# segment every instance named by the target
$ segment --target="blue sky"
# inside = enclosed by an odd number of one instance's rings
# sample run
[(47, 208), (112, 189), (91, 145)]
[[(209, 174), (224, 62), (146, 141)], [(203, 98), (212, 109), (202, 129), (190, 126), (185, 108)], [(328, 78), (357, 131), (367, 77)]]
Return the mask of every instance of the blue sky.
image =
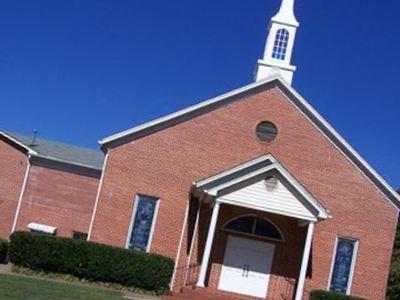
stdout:
[[(68, 0), (63, 1), (45, 0), (7, 0), (0, 3), (0, 128), (30, 134), (33, 128), (37, 128), (41, 137), (94, 148), (100, 138), (167, 114), (251, 82), (256, 60), (262, 56), (269, 19), (277, 10), (281, 0), (149, 0), (145, 1), (131, 0)], [(301, 24), (296, 41), (293, 63), (298, 66), (293, 85), (394, 187), (400, 186), (400, 143), (399, 134), (400, 87), (398, 76), (400, 65), (400, 31), (398, 24), (399, 0), (340, 0), (330, 1), (296, 0), (296, 14)]]

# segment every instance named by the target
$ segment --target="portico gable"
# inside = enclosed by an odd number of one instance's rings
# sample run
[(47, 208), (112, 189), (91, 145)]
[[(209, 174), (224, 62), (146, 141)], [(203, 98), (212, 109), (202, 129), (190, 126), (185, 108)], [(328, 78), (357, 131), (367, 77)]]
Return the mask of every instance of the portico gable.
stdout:
[(193, 192), (195, 195), (202, 198), (204, 202), (211, 203), (214, 201), (248, 208), (295, 218), (300, 220), (315, 221), (328, 218), (329, 213), (317, 199), (310, 193), (271, 155), (269, 154), (246, 163), (206, 179), (194, 183)]
[[(308, 226), (306, 235), (301, 264), (300, 272), (298, 276), (296, 294), (296, 300), (301, 299), (303, 294), (305, 279), (310, 253), (315, 223), (328, 218), (329, 214), (328, 210), (279, 163), (272, 155), (266, 155), (200, 181), (193, 183), (192, 194), (203, 203), (213, 208), (201, 264), (197, 286), (202, 288), (206, 287), (205, 281), (208, 270), (210, 257), (218, 221), (221, 204), (236, 206), (261, 212), (293, 218), (298, 220), (298, 226)], [(269, 271), (266, 272), (267, 279)]]

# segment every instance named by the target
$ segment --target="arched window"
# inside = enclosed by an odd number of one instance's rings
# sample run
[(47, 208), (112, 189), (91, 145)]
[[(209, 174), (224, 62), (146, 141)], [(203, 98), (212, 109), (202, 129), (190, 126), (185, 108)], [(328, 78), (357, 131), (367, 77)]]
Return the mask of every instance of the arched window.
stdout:
[(254, 216), (242, 216), (229, 221), (223, 226), (224, 230), (258, 237), (271, 239), (280, 241), (284, 240), (283, 236), (280, 230), (273, 224), (269, 221), (265, 219)]
[(289, 38), (289, 31), (285, 29), (279, 29), (277, 32), (274, 44), (272, 55), (273, 58), (281, 60), (285, 60), (287, 49)]

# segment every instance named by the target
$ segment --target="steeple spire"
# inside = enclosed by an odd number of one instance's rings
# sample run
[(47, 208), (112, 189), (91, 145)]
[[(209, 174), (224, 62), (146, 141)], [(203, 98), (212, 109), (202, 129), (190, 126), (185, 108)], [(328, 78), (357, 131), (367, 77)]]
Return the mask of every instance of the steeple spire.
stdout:
[(259, 60), (257, 64), (256, 75), (256, 81), (261, 81), (277, 74), (291, 86), (294, 71), (296, 70), (296, 67), (291, 65), (291, 58), (296, 32), (299, 24), (294, 14), (294, 0), (282, 0), (281, 6), (279, 11), (271, 20), (263, 59)]

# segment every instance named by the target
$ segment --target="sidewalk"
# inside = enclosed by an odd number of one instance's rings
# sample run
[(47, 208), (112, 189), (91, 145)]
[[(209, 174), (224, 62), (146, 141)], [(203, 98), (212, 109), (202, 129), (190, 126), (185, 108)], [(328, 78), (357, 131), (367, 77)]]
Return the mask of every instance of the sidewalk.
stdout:
[(6, 264), (8, 265), (2, 264), (0, 264), (0, 273), (12, 273), (11, 268), (11, 264)]

